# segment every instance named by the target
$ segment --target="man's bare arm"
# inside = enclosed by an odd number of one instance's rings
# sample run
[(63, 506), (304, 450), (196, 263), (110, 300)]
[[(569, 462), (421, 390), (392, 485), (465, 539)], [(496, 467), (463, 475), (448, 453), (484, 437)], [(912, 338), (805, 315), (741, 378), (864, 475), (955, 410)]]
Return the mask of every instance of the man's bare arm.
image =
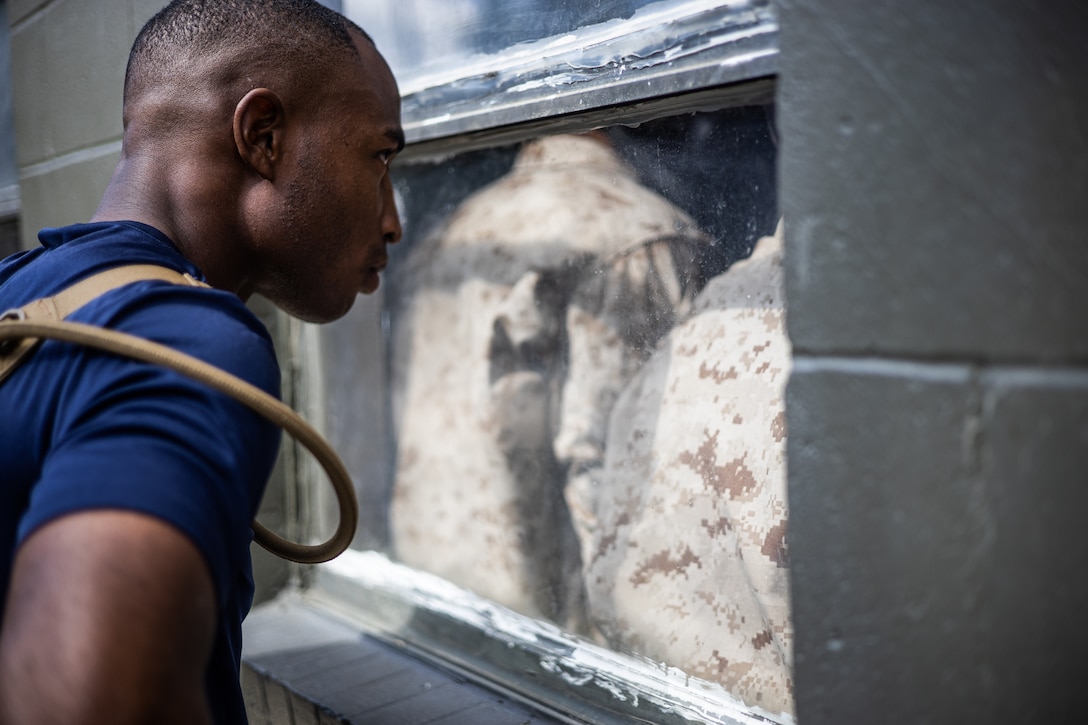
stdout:
[(23, 543), (16, 555), (0, 639), (0, 725), (29, 725), (40, 722), (89, 723), (210, 723), (203, 677), (214, 640), (216, 613), (214, 587), (204, 560), (191, 540), (165, 522), (142, 514), (111, 510), (83, 512), (63, 517), (41, 528)]

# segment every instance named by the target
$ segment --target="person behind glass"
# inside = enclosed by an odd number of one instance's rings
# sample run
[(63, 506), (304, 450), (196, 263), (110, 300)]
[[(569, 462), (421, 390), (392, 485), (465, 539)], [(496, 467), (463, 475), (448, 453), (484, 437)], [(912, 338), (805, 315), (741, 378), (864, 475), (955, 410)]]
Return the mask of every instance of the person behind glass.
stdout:
[[(132, 332), (202, 358), (271, 392), (278, 392), (279, 373), (268, 333), (243, 304), (255, 292), (305, 321), (326, 322), (346, 314), (358, 293), (374, 292), (387, 259), (386, 247), (402, 236), (387, 165), (403, 145), (398, 87), (386, 63), (362, 29), (312, 0), (174, 0), (144, 26), (132, 47), (125, 82), (121, 160), (90, 223), (41, 231), (42, 247), (15, 255), (0, 264), (0, 310), (50, 295), (105, 267), (151, 263), (189, 273), (211, 288), (143, 281), (109, 292), (76, 311), (70, 319)], [(247, 721), (239, 685), (240, 624), (251, 603), (250, 526), (276, 453), (279, 432), (240, 405), (164, 369), (48, 341), (0, 387), (0, 601), (4, 605), (0, 644), (0, 723), (238, 723)]]

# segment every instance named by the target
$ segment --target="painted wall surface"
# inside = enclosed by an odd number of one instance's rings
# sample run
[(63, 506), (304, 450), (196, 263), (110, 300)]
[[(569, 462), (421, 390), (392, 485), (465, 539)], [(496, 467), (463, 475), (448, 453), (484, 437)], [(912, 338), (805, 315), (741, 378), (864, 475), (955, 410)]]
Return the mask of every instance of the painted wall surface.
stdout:
[(19, 250), (19, 229), (18, 220), (20, 208), (18, 177), (18, 169), (16, 165), (11, 91), (10, 43), (7, 18), (7, 0), (0, 0), (0, 258)]
[(12, 119), (12, 106), (10, 76), (10, 44), (7, 20), (7, 0), (0, 0), (0, 217), (5, 216), (9, 210), (3, 206), (13, 192), (8, 189), (17, 184), (18, 177), (15, 159)]
[(1038, 4), (1009, 1), (781, 0), (780, 191), (787, 226), (786, 269), (788, 324), (796, 358), (787, 403), (796, 698), (801, 723), (963, 723), (1073, 721), (1088, 640), (1088, 540), (1082, 518), (1088, 501), (1088, 47), (1088, 4), (1075, 0)]
[(14, 122), (22, 201), (22, 246), (37, 246), (36, 235), (39, 228), (84, 221), (93, 213), (119, 156), (121, 132), (121, 100), (125, 65), (131, 42), (139, 28), (163, 4), (157, 0), (114, 0), (90, 3), (73, 0), (8, 0), (8, 20), (10, 24)]

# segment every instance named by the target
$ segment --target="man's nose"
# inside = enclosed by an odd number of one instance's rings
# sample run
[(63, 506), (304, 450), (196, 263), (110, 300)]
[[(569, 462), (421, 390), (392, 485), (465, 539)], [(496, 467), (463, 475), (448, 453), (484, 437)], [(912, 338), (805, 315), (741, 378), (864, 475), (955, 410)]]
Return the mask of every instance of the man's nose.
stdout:
[(384, 181), (383, 197), (383, 207), (381, 223), (382, 236), (386, 244), (394, 244), (400, 241), (403, 234), (392, 184), (387, 175)]

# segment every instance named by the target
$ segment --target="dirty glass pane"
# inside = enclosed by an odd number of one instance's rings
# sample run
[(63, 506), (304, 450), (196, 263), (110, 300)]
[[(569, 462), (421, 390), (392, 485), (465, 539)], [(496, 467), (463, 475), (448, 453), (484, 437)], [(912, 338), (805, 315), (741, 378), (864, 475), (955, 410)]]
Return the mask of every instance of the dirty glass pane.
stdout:
[(591, 0), (574, 3), (564, 0), (405, 0), (390, 3), (367, 0), (343, 0), (343, 12), (371, 35), (401, 81), (408, 82), (421, 73), (460, 62), (470, 55), (496, 53), (517, 44), (566, 35), (590, 25), (629, 19), (640, 9), (649, 6), (661, 10), (683, 6), (711, 6), (722, 3), (686, 0)]
[[(667, 663), (772, 712), (790, 712), (790, 630), (786, 575), (783, 389), (788, 371), (775, 191), (775, 144), (771, 107), (758, 106), (689, 114), (579, 134), (542, 136), (517, 144), (395, 165), (395, 183), (406, 236), (392, 251), (379, 303), (321, 333), (331, 435), (360, 483), (364, 524), (356, 545), (386, 552), (395, 560), (441, 577), (524, 614), (545, 620), (613, 649)], [(371, 340), (382, 324), (385, 348), (377, 357)]]

